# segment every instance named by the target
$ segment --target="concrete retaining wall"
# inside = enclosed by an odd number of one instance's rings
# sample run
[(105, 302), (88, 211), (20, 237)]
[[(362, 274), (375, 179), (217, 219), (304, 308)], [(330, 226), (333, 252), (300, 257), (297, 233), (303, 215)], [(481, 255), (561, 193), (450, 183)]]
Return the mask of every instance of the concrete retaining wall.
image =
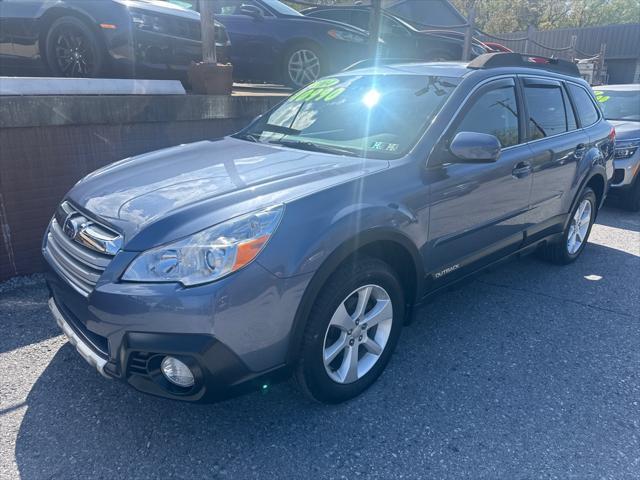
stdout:
[(87, 173), (117, 160), (168, 146), (227, 135), (238, 130), (256, 116), (282, 100), (282, 96), (234, 96), (230, 97), (183, 95), (168, 96), (129, 95), (125, 96), (12, 96), (0, 97), (0, 282), (12, 276), (42, 271), (43, 265), (40, 252), (40, 244), (45, 228), (57, 205), (71, 186)]

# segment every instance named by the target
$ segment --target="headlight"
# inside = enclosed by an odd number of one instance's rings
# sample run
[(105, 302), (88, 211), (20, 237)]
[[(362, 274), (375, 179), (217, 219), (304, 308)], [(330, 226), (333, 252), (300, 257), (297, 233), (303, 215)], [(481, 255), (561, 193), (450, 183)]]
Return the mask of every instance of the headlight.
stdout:
[(615, 159), (624, 159), (629, 158), (633, 156), (640, 145), (640, 142), (632, 142), (626, 143), (618, 142), (615, 148)]
[(338, 40), (350, 42), (361, 43), (366, 43), (367, 39), (363, 36), (352, 32), (341, 30), (337, 30), (333, 29), (328, 31), (328, 35)]
[(277, 227), (283, 212), (283, 205), (235, 218), (212, 227), (175, 242), (143, 252), (129, 266), (122, 277), (123, 281), (142, 282), (178, 282), (186, 286), (198, 285), (219, 279), (247, 265), (259, 254)]
[(169, 33), (169, 29), (166, 20), (161, 17), (147, 14), (137, 10), (130, 10), (132, 21), (135, 26), (140, 29), (161, 33)]

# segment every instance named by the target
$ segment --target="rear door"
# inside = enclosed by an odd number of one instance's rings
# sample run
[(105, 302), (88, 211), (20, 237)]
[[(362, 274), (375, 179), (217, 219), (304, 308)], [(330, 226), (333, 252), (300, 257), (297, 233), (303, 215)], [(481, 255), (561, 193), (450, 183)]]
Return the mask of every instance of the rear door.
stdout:
[(521, 79), (525, 103), (527, 139), (532, 152), (533, 180), (531, 195), (531, 210), (529, 218), (531, 225), (528, 232), (529, 239), (533, 241), (557, 230), (561, 227), (571, 204), (572, 187), (575, 180), (579, 161), (589, 148), (589, 137), (584, 131), (578, 128), (575, 112), (567, 94), (565, 84), (557, 80), (539, 77), (525, 77)]
[[(424, 254), (426, 271), (430, 273), (436, 287), (519, 249), (523, 241), (532, 180), (530, 160), (531, 152), (527, 144), (522, 141), (525, 133), (520, 120), (522, 107), (514, 77), (492, 81), (478, 90), (466, 103), (429, 159), (427, 173), (431, 189), (429, 239)], [(500, 140), (502, 147), (501, 155), (494, 163), (459, 163), (447, 149), (455, 134), (463, 131), (491, 134)]]

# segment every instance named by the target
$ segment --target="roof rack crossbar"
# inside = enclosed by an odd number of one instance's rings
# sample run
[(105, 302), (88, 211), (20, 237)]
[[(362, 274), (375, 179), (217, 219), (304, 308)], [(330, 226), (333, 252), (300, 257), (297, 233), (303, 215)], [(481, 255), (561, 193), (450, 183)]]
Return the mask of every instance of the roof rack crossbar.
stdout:
[(575, 63), (565, 60), (534, 55), (515, 53), (508, 53), (501, 52), (495, 53), (482, 54), (474, 59), (468, 64), (468, 68), (475, 69), (484, 69), (506, 67), (520, 67), (540, 69), (577, 77), (581, 77), (579, 71)]
[(346, 72), (351, 71), (357, 69), (374, 67), (381, 66), (388, 66), (401, 64), (414, 63), (425, 63), (425, 60), (423, 60), (412, 58), (379, 58), (370, 58), (358, 61), (351, 65), (343, 69), (342, 72)]

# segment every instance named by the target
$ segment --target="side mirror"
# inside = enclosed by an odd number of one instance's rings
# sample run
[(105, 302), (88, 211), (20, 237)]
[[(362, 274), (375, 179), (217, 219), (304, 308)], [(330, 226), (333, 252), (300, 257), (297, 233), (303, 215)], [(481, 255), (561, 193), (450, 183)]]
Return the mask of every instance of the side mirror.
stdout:
[(452, 154), (462, 163), (476, 163), (493, 162), (497, 160), (501, 152), (501, 144), (497, 137), (493, 135), (471, 132), (459, 132), (452, 141), (449, 147)]
[(240, 14), (246, 15), (251, 17), (255, 20), (263, 19), (263, 14), (262, 10), (254, 5), (242, 4), (239, 10)]

